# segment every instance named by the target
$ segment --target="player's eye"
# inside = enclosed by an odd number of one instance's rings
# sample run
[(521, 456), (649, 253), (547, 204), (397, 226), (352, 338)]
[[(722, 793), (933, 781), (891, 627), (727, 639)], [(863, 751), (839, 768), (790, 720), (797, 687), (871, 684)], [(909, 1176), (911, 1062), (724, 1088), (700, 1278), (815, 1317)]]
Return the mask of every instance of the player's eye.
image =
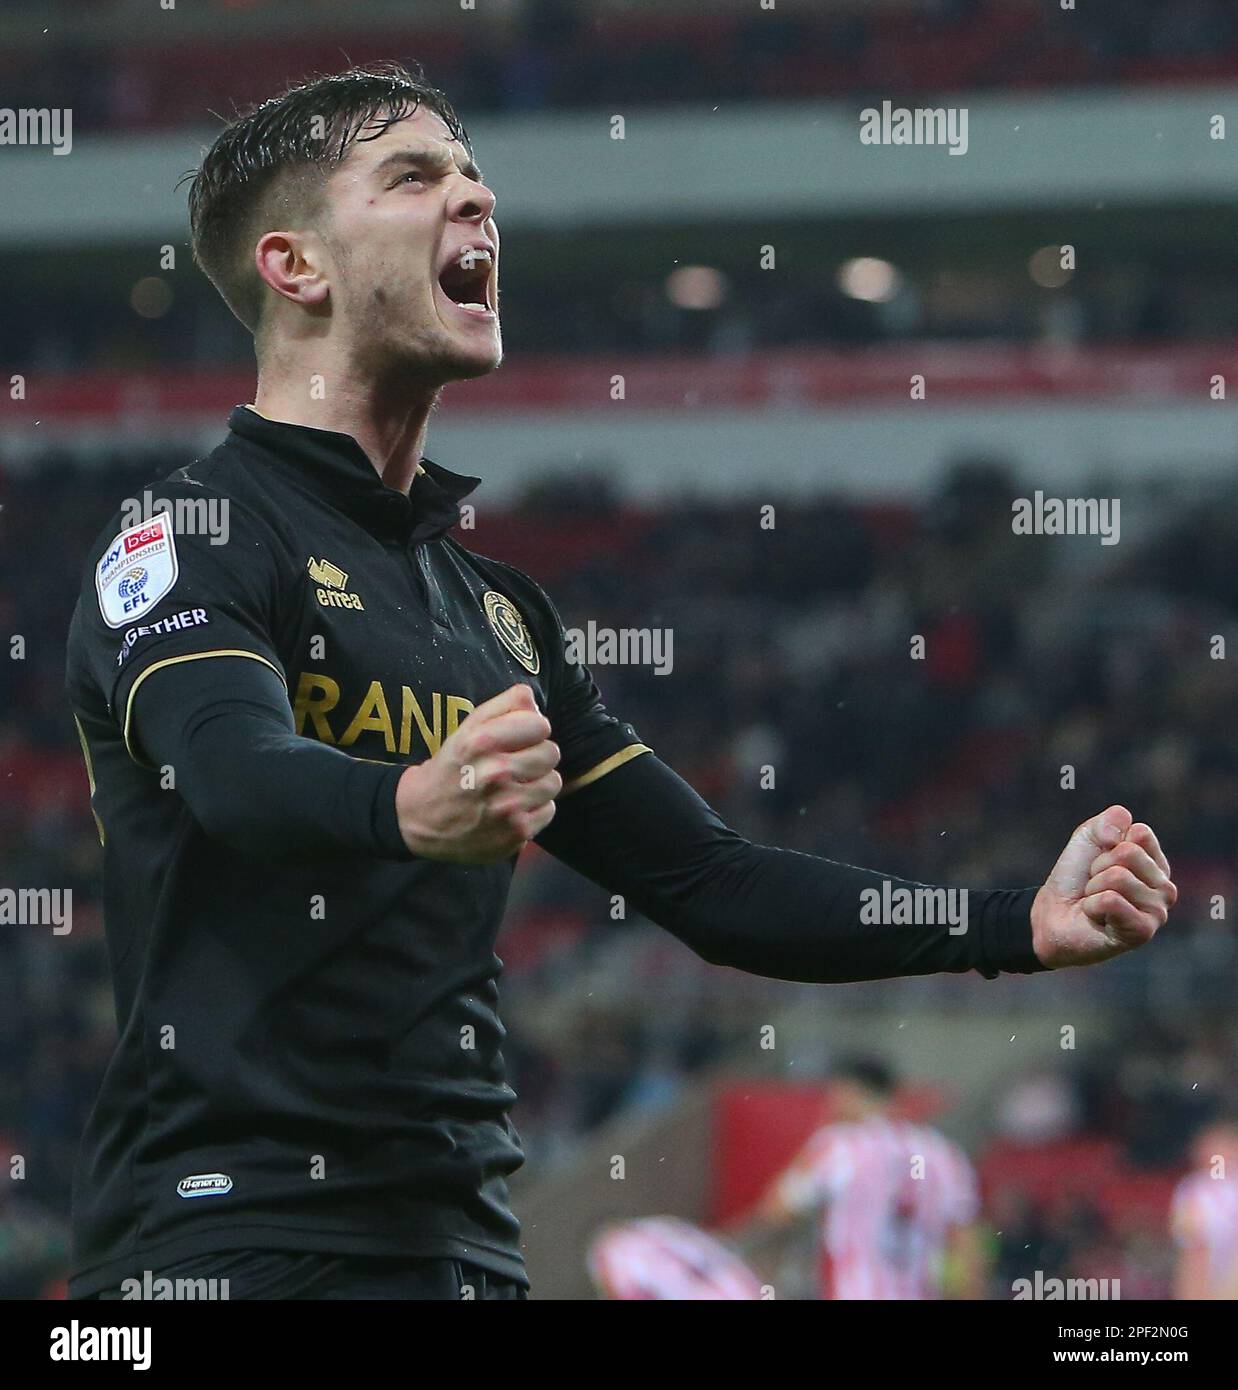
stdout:
[(419, 170), (412, 169), (405, 172), (397, 179), (395, 186), (403, 185), (408, 179), (414, 179), (424, 183), (425, 181), (425, 175)]

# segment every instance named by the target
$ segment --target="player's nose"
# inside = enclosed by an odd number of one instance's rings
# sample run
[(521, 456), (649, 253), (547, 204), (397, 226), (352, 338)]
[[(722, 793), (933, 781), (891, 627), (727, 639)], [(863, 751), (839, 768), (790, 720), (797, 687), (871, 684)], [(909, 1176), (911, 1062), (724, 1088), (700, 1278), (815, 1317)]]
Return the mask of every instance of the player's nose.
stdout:
[(484, 184), (461, 178), (454, 189), (449, 200), (448, 212), (452, 220), (483, 223), (492, 216), (497, 202), (496, 195)]

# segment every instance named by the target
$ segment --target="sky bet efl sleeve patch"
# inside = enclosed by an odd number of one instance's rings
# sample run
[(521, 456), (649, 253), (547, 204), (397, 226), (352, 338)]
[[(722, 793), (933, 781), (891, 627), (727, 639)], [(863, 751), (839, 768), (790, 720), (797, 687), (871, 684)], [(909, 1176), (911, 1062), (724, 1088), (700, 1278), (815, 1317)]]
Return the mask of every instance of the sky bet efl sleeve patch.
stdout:
[(152, 609), (175, 585), (179, 573), (171, 515), (166, 512), (118, 534), (106, 549), (96, 568), (95, 583), (102, 615), (109, 628), (120, 628), (140, 619), (140, 615)]

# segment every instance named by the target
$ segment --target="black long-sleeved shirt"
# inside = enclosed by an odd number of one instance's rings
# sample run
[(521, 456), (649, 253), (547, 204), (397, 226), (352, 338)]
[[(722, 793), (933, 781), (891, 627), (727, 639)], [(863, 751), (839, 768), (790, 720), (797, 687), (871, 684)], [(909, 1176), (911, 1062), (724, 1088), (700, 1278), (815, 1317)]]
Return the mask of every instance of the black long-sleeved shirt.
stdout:
[[(895, 921), (895, 913), (862, 910), (929, 886), (818, 857), (753, 843), (729, 828), (681, 777), (650, 751), (566, 797), (537, 843), (677, 936), (705, 960), (776, 978), (813, 982), (841, 982), (948, 971), (1031, 972), (1042, 968), (1031, 950), (1029, 918), (1033, 890), (966, 890), (966, 931), (960, 905), (952, 922)], [(157, 700), (137, 704), (137, 736), (149, 759), (175, 770), (179, 792), (203, 829), (253, 857), (296, 860), (346, 852), (409, 860), (395, 816), (395, 787), (403, 768), (364, 762), (296, 735), (283, 687), (271, 670), (237, 658), (207, 679), (199, 667), (180, 665), (161, 674)]]
[(475, 707), (520, 680), (529, 684), (561, 750), (559, 810), (538, 843), (629, 901), (709, 959), (792, 979), (839, 980), (938, 970), (1032, 970), (1028, 893), (968, 893), (966, 929), (902, 925), (884, 897), (899, 881), (807, 856), (750, 844), (725, 826), (625, 723), (606, 711), (589, 670), (569, 660), (562, 622), (551, 600), (527, 574), (469, 551), (449, 534), (476, 480), (425, 460), (407, 495), (388, 488), (350, 436), (272, 421), (239, 406), (225, 441), (205, 459), (150, 487), (151, 516), (125, 506), (93, 546), (69, 636), (67, 678), (104, 845), (103, 902), (120, 1037), (83, 1137), (73, 1193), (74, 1296), (178, 1259), (239, 1247), (458, 1259), (522, 1280), (519, 1227), (507, 1204), (506, 1177), (522, 1163), (504, 1065), (495, 948), (515, 861), (457, 865), (410, 856), (395, 824), (395, 787), (405, 766), (430, 758)]

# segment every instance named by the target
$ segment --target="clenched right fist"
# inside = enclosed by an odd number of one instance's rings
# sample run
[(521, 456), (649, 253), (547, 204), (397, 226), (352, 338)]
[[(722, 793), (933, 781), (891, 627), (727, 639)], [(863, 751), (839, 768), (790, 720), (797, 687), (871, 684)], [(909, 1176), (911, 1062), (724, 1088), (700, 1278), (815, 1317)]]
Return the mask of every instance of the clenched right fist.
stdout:
[(562, 780), (556, 769), (561, 750), (549, 738), (551, 723), (538, 711), (531, 687), (521, 682), (475, 708), (429, 760), (406, 769), (397, 786), (396, 805), (400, 831), (409, 850), (420, 857), (456, 863), (490, 863), (513, 856), (551, 821)]

